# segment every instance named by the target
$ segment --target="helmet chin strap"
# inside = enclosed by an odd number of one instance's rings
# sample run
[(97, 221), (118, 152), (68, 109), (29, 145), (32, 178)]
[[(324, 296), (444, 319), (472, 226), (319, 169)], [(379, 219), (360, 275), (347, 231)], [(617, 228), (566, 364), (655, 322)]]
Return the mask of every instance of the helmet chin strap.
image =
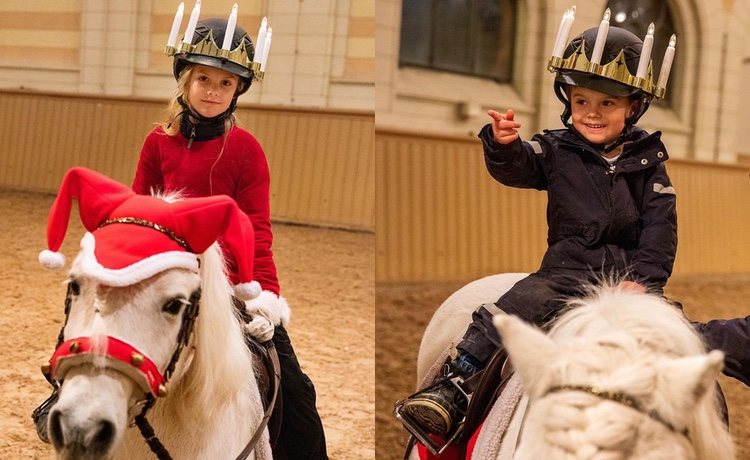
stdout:
[(603, 153), (608, 153), (614, 150), (627, 140), (630, 136), (632, 132), (632, 124), (626, 124), (623, 130), (617, 138), (612, 143), (606, 144), (600, 144), (594, 143), (585, 138), (572, 124), (565, 125), (584, 142), (596, 150)]

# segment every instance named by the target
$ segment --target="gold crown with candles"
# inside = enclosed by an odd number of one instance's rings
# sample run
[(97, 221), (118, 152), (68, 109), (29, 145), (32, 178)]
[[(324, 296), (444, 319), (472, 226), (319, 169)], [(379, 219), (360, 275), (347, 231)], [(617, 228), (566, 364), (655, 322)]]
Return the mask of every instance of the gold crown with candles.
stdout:
[(265, 73), (265, 67), (271, 42), (272, 30), (268, 25), (267, 19), (263, 17), (254, 51), (252, 43), (246, 33), (240, 40), (239, 45), (232, 49), (232, 44), (236, 28), (238, 4), (234, 4), (226, 24), (222, 46), (218, 45), (214, 36), (214, 31), (210, 28), (203, 38), (195, 44), (192, 43), (200, 13), (201, 0), (196, 1), (181, 42), (177, 45), (177, 37), (182, 20), (184, 9), (184, 3), (180, 3), (177, 9), (164, 53), (168, 56), (192, 56), (197, 55), (212, 58), (222, 63), (234, 63), (241, 67), (238, 74), (243, 77), (259, 82), (263, 80)]
[(663, 98), (666, 93), (666, 86), (674, 56), (676, 40), (676, 36), (672, 35), (665, 53), (658, 80), (654, 83), (651, 56), (653, 44), (654, 24), (650, 25), (644, 39), (635, 76), (628, 67), (624, 47), (615, 58), (604, 64), (600, 63), (609, 31), (610, 10), (607, 8), (597, 31), (593, 48), (591, 52), (591, 60), (586, 53), (588, 45), (584, 37), (576, 48), (566, 59), (562, 56), (568, 44), (568, 38), (575, 14), (575, 6), (564, 13), (549, 62), (547, 67), (550, 72), (557, 73), (568, 71), (575, 71), (605, 78), (644, 92), (656, 98)]

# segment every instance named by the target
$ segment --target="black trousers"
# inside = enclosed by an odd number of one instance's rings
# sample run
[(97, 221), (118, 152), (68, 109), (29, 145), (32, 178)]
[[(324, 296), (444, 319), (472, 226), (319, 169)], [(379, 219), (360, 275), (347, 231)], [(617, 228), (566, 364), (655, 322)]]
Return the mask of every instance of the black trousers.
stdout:
[[(582, 295), (581, 287), (589, 283), (594, 283), (593, 272), (581, 270), (562, 270), (560, 271), (542, 271), (534, 273), (519, 281), (496, 302), (495, 306), (506, 313), (516, 315), (533, 324), (540, 325), (555, 315), (564, 305), (567, 298)], [(483, 306), (473, 312), (472, 322), (457, 347), (461, 351), (468, 353), (484, 364), (501, 345), (501, 339), (492, 321), (495, 312)]]
[(273, 341), (279, 358), (281, 371), (282, 407), (282, 417), (280, 439), (273, 453), (275, 460), (314, 460), (327, 459), (327, 455), (324, 432), (321, 420), (316, 408), (316, 394), (314, 386), (309, 377), (303, 373), (296, 356), (287, 332), (283, 326), (277, 326), (274, 332)]

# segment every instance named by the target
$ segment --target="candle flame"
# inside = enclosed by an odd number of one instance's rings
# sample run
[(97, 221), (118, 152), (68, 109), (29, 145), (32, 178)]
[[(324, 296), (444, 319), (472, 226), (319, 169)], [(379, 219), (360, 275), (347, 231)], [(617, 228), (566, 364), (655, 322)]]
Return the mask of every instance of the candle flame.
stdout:
[(668, 46), (671, 47), (675, 47), (676, 43), (676, 36), (674, 33), (670, 38)]
[(654, 35), (655, 27), (653, 21), (649, 26), (647, 32), (648, 35)]
[(184, 12), (184, 2), (181, 2), (178, 6), (178, 14), (180, 14)]
[(608, 22), (610, 21), (611, 11), (610, 13), (610, 8), (607, 8), (604, 13), (603, 20), (603, 21)]
[(238, 8), (238, 4), (236, 3), (234, 3), (232, 9), (232, 13), (237, 13)]

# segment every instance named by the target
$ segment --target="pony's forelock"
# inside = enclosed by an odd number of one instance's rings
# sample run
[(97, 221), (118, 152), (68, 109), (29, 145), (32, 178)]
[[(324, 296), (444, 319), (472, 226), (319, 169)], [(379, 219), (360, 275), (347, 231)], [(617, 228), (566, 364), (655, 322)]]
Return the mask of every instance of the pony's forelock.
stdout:
[(151, 189), (150, 191), (151, 195), (164, 201), (168, 203), (174, 203), (183, 200), (186, 196), (184, 189), (173, 190), (169, 190)]

